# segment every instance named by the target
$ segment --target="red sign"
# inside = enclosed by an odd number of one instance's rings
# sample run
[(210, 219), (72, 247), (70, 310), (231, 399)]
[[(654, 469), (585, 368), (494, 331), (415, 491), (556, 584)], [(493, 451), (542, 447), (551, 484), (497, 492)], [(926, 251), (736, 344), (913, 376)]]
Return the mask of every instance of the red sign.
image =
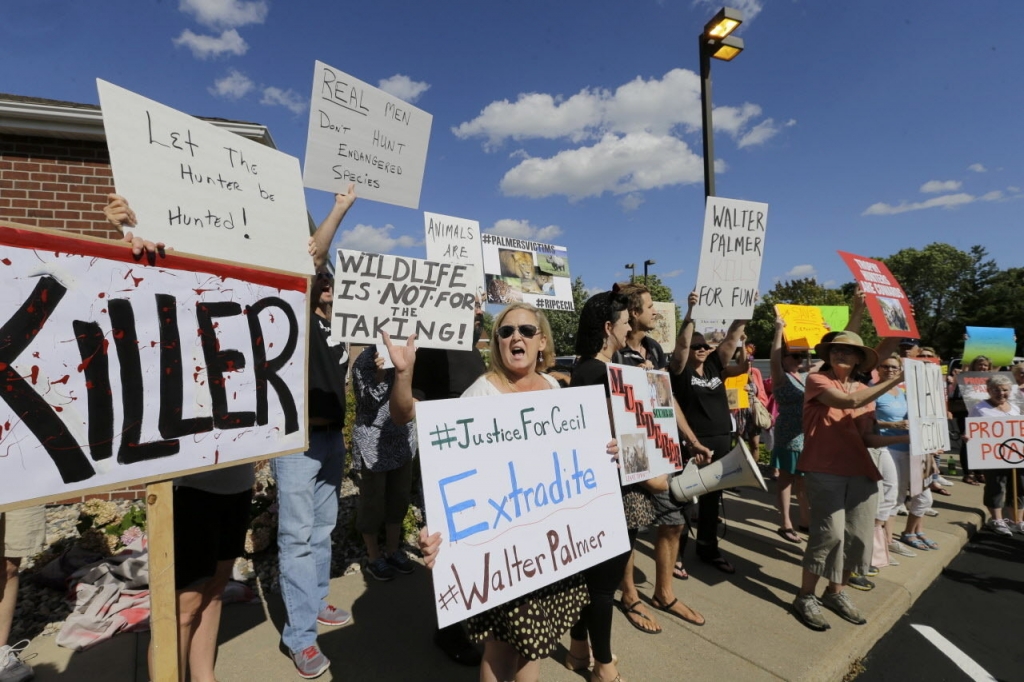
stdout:
[(866, 295), (866, 305), (880, 337), (896, 337), (917, 338), (919, 334), (911, 311), (910, 304), (903, 290), (884, 263), (878, 260), (839, 251), (839, 254), (850, 269), (859, 285)]

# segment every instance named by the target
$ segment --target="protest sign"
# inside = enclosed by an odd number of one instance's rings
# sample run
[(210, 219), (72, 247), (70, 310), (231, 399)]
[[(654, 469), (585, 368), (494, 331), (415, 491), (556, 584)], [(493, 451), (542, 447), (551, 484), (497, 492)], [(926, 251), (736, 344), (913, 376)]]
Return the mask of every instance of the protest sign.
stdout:
[(964, 435), (968, 445), (968, 469), (973, 470), (1013, 468), (1024, 468), (1024, 417), (1018, 416), (1001, 417), (967, 417), (966, 422), (966, 431)]
[(730, 199), (712, 196), (707, 199), (697, 284), (698, 301), (694, 308), (694, 317), (700, 319), (723, 318), (730, 319), (751, 319), (757, 300), (767, 218), (768, 204)]
[(830, 331), (842, 331), (847, 327), (849, 320), (849, 310), (848, 306), (817, 306), (821, 312), (825, 323)]
[(0, 302), (5, 342), (0, 353), (0, 373), (5, 390), (0, 393), (0, 507), (27, 502), (65, 499), (71, 495), (104, 490), (306, 449), (306, 343), (309, 314), (307, 278), (280, 272), (265, 272), (170, 252), (153, 266), (134, 259), (127, 244), (2, 224), (0, 228), (0, 261), (3, 265), (5, 293)]
[(576, 388), (417, 403), (417, 421), (427, 526), (431, 532), (441, 532), (442, 542), (432, 574), (436, 610), (441, 628), (514, 599), (629, 550), (616, 464), (605, 451), (611, 436), (605, 392), (600, 386)]
[[(969, 412), (981, 401), (988, 400), (989, 396), (986, 384), (988, 379), (997, 374), (1009, 378), (1011, 387), (1016, 385), (1011, 372), (962, 372), (956, 375), (957, 388), (964, 403), (964, 408)], [(1010, 400), (1024, 411), (1024, 398), (1018, 389), (1011, 392)]]
[(714, 347), (724, 341), (728, 333), (732, 321), (724, 319), (714, 319), (706, 320), (698, 319), (694, 321), (694, 334), (698, 333), (703, 335), (706, 343)]
[(866, 305), (880, 337), (897, 337), (914, 338), (918, 337), (918, 331), (911, 311), (910, 304), (904, 292), (885, 264), (881, 261), (840, 251), (839, 254), (851, 271), (860, 288), (866, 294)]
[(99, 79), (97, 83), (108, 149), (117, 192), (129, 201), (138, 218), (138, 226), (129, 229), (137, 236), (203, 256), (223, 259), (254, 266), (311, 274), (314, 266), (307, 250), (309, 224), (297, 158), (227, 131)]
[(992, 368), (1007, 366), (1012, 364), (1016, 349), (1016, 343), (1015, 332), (1013, 328), (968, 327), (966, 329), (966, 338), (962, 362), (964, 366), (969, 366), (972, 360), (981, 355), (988, 357), (991, 361)]
[(788, 350), (809, 350), (814, 348), (825, 334), (829, 331), (819, 308), (815, 306), (807, 306), (784, 304), (775, 304), (776, 314), (785, 321), (784, 336)]
[(617, 364), (607, 364), (610, 392), (611, 412), (619, 447), (620, 472), (623, 486), (681, 470), (682, 458), (670, 379), (667, 372)]
[(480, 230), (478, 221), (424, 212), (426, 252), (427, 260), (468, 264), (474, 267), (477, 279), (473, 282), (475, 294), (483, 305), (485, 295), (483, 257), (480, 239)]
[(729, 402), (729, 409), (745, 409), (750, 407), (750, 397), (746, 387), (749, 381), (749, 376), (747, 372), (742, 374), (725, 378), (723, 382), (726, 388), (727, 398)]
[(469, 350), (472, 345), (474, 316), (474, 267), (465, 264), (441, 263), (419, 259), (338, 249), (335, 270), (333, 318), (331, 333), (332, 341), (360, 344), (375, 344), (381, 341), (381, 332), (386, 330), (394, 341), (403, 342), (415, 333), (419, 347)]
[(487, 292), (487, 302), (504, 305), (519, 301), (527, 302), (541, 309), (573, 311), (574, 307), (567, 251), (564, 247), (551, 245), (533, 241), (484, 233), (481, 237)]
[(947, 451), (950, 447), (946, 407), (946, 384), (939, 365), (934, 363), (909, 359), (903, 361), (908, 408), (908, 417), (910, 436), (910, 452), (914, 454), (928, 454)]
[(408, 103), (318, 60), (315, 64), (303, 175), (304, 186), (334, 193), (343, 192), (350, 183), (355, 183), (358, 197), (415, 209), (419, 204), (432, 120), (431, 115)]
[(647, 332), (649, 336), (660, 344), (666, 352), (671, 352), (674, 347), (676, 339), (676, 306), (674, 302), (654, 302), (655, 313), (654, 328)]

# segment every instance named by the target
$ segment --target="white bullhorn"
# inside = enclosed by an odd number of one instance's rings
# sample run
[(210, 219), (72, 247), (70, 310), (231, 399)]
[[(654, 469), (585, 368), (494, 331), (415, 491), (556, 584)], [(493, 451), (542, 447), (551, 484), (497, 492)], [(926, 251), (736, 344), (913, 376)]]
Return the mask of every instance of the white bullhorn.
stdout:
[(721, 459), (698, 469), (692, 459), (681, 472), (670, 480), (670, 495), (677, 504), (689, 503), (697, 496), (727, 488), (740, 487), (757, 487), (766, 492), (767, 487), (756, 462), (751, 455), (744, 441), (740, 439), (736, 447)]

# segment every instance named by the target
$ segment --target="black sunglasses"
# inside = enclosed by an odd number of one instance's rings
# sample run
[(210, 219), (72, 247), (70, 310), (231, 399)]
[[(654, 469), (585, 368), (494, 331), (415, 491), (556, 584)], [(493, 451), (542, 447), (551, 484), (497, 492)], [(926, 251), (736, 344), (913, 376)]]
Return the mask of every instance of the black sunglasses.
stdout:
[(691, 350), (695, 350), (700, 351), (700, 350), (707, 351), (711, 350), (711, 346), (705, 343), (706, 344), (692, 344), (690, 347)]
[(517, 330), (523, 338), (532, 338), (539, 333), (538, 326), (526, 324), (517, 326), (509, 325), (503, 325), (497, 329), (498, 336), (503, 339), (509, 339)]

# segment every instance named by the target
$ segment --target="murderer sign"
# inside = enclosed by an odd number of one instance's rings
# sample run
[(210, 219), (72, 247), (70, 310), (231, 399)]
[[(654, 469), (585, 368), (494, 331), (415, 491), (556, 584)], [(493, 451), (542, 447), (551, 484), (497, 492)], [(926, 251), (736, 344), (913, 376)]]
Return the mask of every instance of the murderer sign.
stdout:
[(431, 115), (338, 69), (317, 60), (315, 64), (303, 175), (306, 187), (337, 193), (354, 182), (358, 197), (415, 209), (419, 204), (432, 120)]
[(693, 315), (695, 319), (751, 319), (758, 296), (758, 288), (766, 231), (768, 204), (717, 197), (707, 197), (705, 218), (696, 290), (699, 297)]
[(131, 229), (137, 237), (178, 246), (188, 244), (197, 255), (229, 259), (257, 267), (309, 274), (314, 270), (306, 247), (309, 227), (298, 160), (260, 143), (242, 137), (104, 81), (97, 80), (105, 131), (117, 191), (129, 200), (138, 218), (138, 226)]
[(127, 245), (0, 223), (0, 266), (6, 291), (0, 302), (0, 373), (5, 390), (0, 391), (0, 508), (172, 477), (183, 473), (304, 450), (307, 444), (305, 391), (306, 331), (308, 323), (307, 278), (280, 272), (264, 272), (170, 252), (154, 266), (134, 260)]
[(428, 348), (467, 350), (472, 346), (476, 273), (472, 266), (447, 262), (440, 263), (426, 260), (338, 249), (335, 271), (332, 341), (362, 344), (380, 343), (382, 330), (388, 332), (393, 340), (403, 343), (414, 332), (417, 336), (417, 345)]
[(664, 371), (646, 370), (642, 368), (617, 364), (607, 364), (609, 383), (611, 412), (619, 447), (620, 470), (622, 486), (636, 483), (664, 474), (677, 472), (682, 469), (682, 452), (678, 437), (678, 430), (669, 374)]
[(599, 385), (590, 387), (423, 402), (416, 404), (426, 516), (430, 532), (441, 532), (442, 542), (432, 575), (439, 626), (443, 627), (525, 595), (628, 550), (628, 541), (616, 466), (605, 450), (611, 437), (604, 391)]

